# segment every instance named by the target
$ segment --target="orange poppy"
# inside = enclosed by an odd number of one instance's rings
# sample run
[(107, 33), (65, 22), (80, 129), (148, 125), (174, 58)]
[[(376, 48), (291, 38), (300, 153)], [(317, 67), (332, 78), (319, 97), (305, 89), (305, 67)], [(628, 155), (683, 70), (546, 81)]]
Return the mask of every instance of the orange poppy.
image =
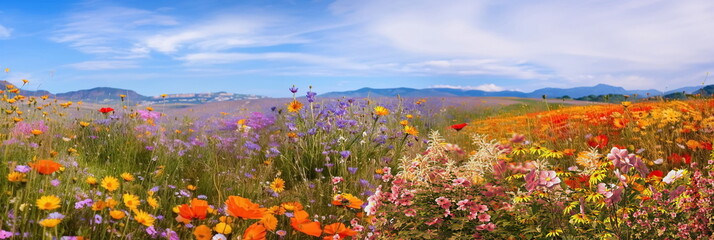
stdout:
[(309, 219), (309, 215), (305, 210), (294, 211), (294, 217), (290, 219), (292, 227), (296, 230), (304, 233), (311, 236), (320, 237), (322, 233), (322, 230), (319, 222), (314, 222)]
[(192, 219), (196, 218), (202, 220), (206, 218), (208, 207), (208, 203), (204, 200), (200, 200), (194, 197), (190, 204), (190, 206), (186, 204), (179, 205), (179, 215), (183, 218), (188, 219)]
[(255, 224), (250, 225), (245, 231), (242, 239), (247, 240), (265, 240), (266, 238), (266, 229), (262, 224), (258, 223), (253, 223)]
[(31, 164), (32, 168), (33, 168), (41, 174), (48, 175), (53, 173), (60, 169), (62, 165), (51, 160), (40, 160), (35, 163)]
[(332, 240), (334, 239), (334, 235), (338, 235), (340, 240), (341, 239), (342, 239), (349, 236), (353, 236), (357, 234), (357, 232), (347, 227), (342, 223), (332, 223), (334, 224), (326, 225), (324, 228), (324, 233), (329, 235), (323, 238), (325, 240)]
[(246, 219), (261, 219), (265, 214), (267, 210), (266, 208), (260, 208), (259, 204), (253, 203), (249, 199), (237, 196), (229, 196), (228, 200), (226, 200), (226, 204), (228, 209), (228, 213), (235, 217), (240, 217)]
[(331, 203), (335, 206), (342, 206), (350, 208), (359, 209), (360, 209), (362, 205), (364, 202), (360, 199), (350, 194), (339, 194), (333, 197), (333, 201)]

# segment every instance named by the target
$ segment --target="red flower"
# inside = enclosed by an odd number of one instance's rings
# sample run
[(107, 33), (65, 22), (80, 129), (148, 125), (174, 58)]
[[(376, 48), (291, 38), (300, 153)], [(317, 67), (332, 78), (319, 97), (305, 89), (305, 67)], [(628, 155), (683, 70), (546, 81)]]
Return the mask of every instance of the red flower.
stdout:
[(601, 149), (607, 147), (609, 140), (607, 136), (605, 135), (598, 135), (600, 136), (591, 137), (587, 142), (587, 144), (591, 147), (595, 147)]
[(690, 164), (691, 162), (691, 155), (685, 153), (685, 154), (680, 155), (676, 153), (672, 153), (668, 158), (668, 161), (669, 159), (674, 166), (683, 162), (686, 164)]
[(648, 178), (658, 177), (659, 178), (663, 178), (663, 176), (664, 176), (662, 171), (658, 170), (653, 170), (655, 171), (650, 172), (647, 177)]
[(468, 125), (467, 123), (463, 123), (459, 124), (451, 125), (450, 128), (455, 129), (453, 130), (459, 131), (464, 128), (464, 127)]
[(31, 167), (38, 171), (40, 174), (47, 175), (54, 173), (62, 167), (62, 165), (51, 160), (39, 160), (35, 163), (30, 163)]
[(115, 110), (112, 108), (106, 107), (108, 108), (102, 108), (98, 110), (102, 113), (106, 113), (104, 114), (111, 112), (112, 112)]

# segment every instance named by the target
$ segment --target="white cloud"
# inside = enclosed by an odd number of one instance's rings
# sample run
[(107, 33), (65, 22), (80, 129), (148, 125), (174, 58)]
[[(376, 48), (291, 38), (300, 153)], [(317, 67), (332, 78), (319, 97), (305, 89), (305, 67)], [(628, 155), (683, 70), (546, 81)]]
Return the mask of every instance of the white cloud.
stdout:
[(434, 88), (449, 88), (453, 89), (472, 90), (479, 90), (488, 92), (492, 92), (505, 91), (506, 89), (502, 87), (496, 85), (492, 83), (488, 84), (484, 84), (477, 86), (470, 86), (450, 85), (433, 85), (429, 87)]
[(138, 68), (139, 64), (133, 61), (113, 60), (99, 60), (97, 61), (86, 61), (77, 63), (69, 64), (67, 66), (75, 69), (82, 70), (100, 70), (121, 69)]
[(156, 28), (175, 25), (179, 23), (172, 17), (145, 10), (112, 6), (107, 6), (94, 9), (72, 13), (67, 18), (54, 33), (51, 40), (61, 43), (66, 43), (82, 52), (86, 53), (106, 56), (112, 58), (137, 58), (146, 57), (148, 53), (144, 47), (137, 44), (140, 38), (154, 32)]
[[(437, 59), (498, 59), (498, 68), (477, 70), (472, 72), (449, 68), (444, 71), (478, 75), (491, 73), (498, 74), (504, 69), (526, 65), (535, 66), (547, 73), (532, 78), (542, 80), (557, 78), (575, 83), (569, 79), (582, 75), (611, 76), (620, 81), (633, 80), (638, 83), (651, 86), (666, 83), (672, 77), (667, 75), (687, 74), (693, 71), (702, 72), (703, 66), (714, 64), (714, 44), (714, 33), (711, 29), (711, 24), (714, 20), (714, 2), (706, 0), (667, 1), (649, 0), (623, 2), (614, 0), (600, 1), (525, 1), (517, 2), (454, 0), (449, 2), (425, 0), (338, 0), (330, 6), (333, 14), (352, 20), (359, 32), (353, 34), (365, 36), (359, 39), (380, 39), (385, 44), (372, 49), (381, 49), (406, 58), (420, 58), (426, 61)], [(356, 40), (346, 45), (360, 46)], [(640, 74), (641, 78), (628, 77)]]
[(291, 25), (278, 17), (266, 16), (238, 15), (226, 15), (198, 21), (198, 23), (178, 27), (171, 29), (149, 36), (142, 40), (142, 44), (153, 50), (164, 53), (173, 53), (182, 49), (186, 49), (204, 51), (217, 51), (237, 48), (271, 46), (285, 44), (306, 43), (305, 39), (299, 37), (297, 33), (291, 33), (292, 29), (285, 29), (281, 27)]
[(0, 25), (0, 39), (9, 38), (11, 35), (12, 29), (7, 28), (2, 25)]
[(296, 62), (315, 65), (329, 66), (333, 68), (359, 70), (364, 70), (370, 68), (366, 65), (351, 62), (345, 59), (328, 57), (316, 55), (300, 53), (280, 52), (269, 52), (267, 53), (203, 53), (187, 54), (186, 56), (180, 57), (178, 59), (186, 62), (187, 65), (225, 64), (246, 61), (279, 61)]

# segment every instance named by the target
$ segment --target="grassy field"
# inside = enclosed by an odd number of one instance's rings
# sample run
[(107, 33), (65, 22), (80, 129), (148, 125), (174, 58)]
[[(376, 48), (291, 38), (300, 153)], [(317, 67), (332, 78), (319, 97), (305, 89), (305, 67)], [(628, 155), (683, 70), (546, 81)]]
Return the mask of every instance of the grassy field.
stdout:
[(713, 231), (711, 197), (714, 192), (711, 155), (714, 126), (714, 100), (601, 104), (509, 98), (323, 99), (308, 94), (308, 98), (270, 99), (180, 107), (164, 105), (141, 106), (122, 104), (108, 106), (73, 103), (40, 97), (25, 97), (9, 86), (0, 105), (3, 145), (0, 208), (4, 217), (0, 225), (0, 239), (359, 239), (581, 239), (702, 238), (710, 237)]

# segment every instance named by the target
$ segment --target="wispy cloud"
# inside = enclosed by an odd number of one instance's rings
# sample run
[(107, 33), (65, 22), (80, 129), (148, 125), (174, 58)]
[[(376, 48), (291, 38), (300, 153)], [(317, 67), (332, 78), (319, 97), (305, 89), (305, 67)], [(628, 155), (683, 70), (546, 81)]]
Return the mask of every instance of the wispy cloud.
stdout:
[[(508, 4), (498, 1), (483, 1), (455, 0), (445, 4), (439, 1), (419, 0), (398, 0), (390, 1), (368, 0), (338, 0), (331, 7), (333, 14), (352, 20), (362, 31), (357, 34), (370, 38), (381, 39), (401, 56), (437, 59), (499, 59), (499, 68), (470, 72), (475, 75), (497, 73), (503, 68), (518, 67), (523, 63), (553, 72), (547, 75), (572, 83), (586, 84), (590, 82), (573, 80), (579, 75), (593, 75), (599, 78), (632, 79), (632, 75), (645, 75), (636, 79), (640, 84), (653, 85), (667, 82), (671, 76), (663, 76), (662, 72), (682, 74), (694, 71), (702, 71), (702, 65), (710, 65), (714, 60), (710, 53), (714, 51), (714, 31), (710, 31), (714, 16), (714, 2), (705, 0), (667, 1), (571, 1), (567, 2), (551, 0), (532, 2), (526, 1)], [(543, 75), (533, 78), (544, 80)]]
[(156, 30), (156, 27), (177, 25), (178, 23), (173, 17), (146, 10), (113, 6), (103, 6), (96, 9), (78, 11), (70, 14), (53, 34), (51, 40), (61, 43), (66, 43), (84, 53), (107, 56), (114, 58), (135, 58), (146, 57), (149, 51), (143, 46), (136, 44), (141, 38)]
[(119, 60), (99, 60), (97, 61), (86, 61), (77, 63), (69, 64), (66, 66), (79, 70), (102, 70), (119, 69), (123, 69), (138, 68), (139, 64), (135, 61)]
[(2, 25), (0, 25), (0, 39), (9, 38), (11, 35), (12, 29), (7, 28)]
[(484, 84), (477, 86), (470, 86), (450, 85), (432, 85), (431, 88), (448, 88), (453, 89), (472, 90), (479, 90), (489, 92), (494, 92), (507, 90), (505, 88), (498, 86), (494, 84), (490, 83), (491, 84)]

